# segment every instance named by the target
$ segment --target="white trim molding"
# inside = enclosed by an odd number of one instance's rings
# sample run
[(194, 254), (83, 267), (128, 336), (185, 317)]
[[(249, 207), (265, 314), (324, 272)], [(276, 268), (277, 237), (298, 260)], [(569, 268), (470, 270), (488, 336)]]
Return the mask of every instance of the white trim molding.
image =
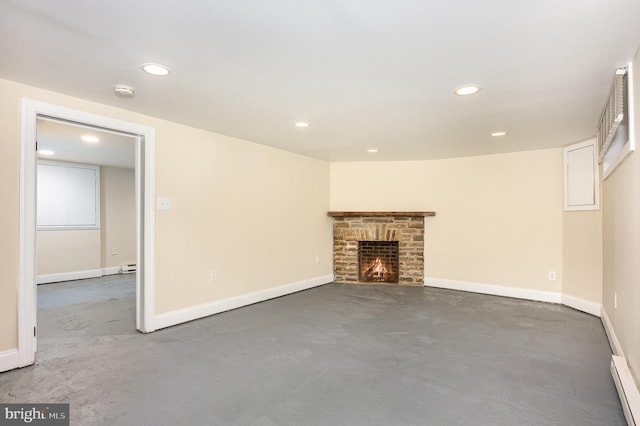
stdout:
[(155, 128), (42, 102), (22, 97), (21, 124), (20, 178), (19, 280), (18, 299), (18, 367), (34, 364), (37, 344), (35, 333), (37, 304), (36, 297), (36, 173), (36, 131), (38, 119), (60, 120), (82, 126), (96, 126), (109, 131), (126, 134), (137, 137), (136, 148), (136, 192), (138, 237), (137, 242), (138, 264), (142, 266), (143, 273), (137, 275), (137, 290), (136, 325), (139, 330), (145, 332), (154, 330), (152, 321), (155, 317), (154, 277), (155, 259)]
[(136, 174), (136, 187), (140, 189), (136, 199), (137, 207), (136, 224), (137, 230), (137, 263), (138, 271), (136, 275), (136, 328), (140, 331), (145, 333), (154, 332), (157, 328), (154, 323), (156, 315), (155, 310), (155, 205), (155, 140), (156, 136), (155, 128), (146, 128), (145, 132), (139, 132), (136, 144), (137, 161)]
[(110, 275), (121, 274), (121, 267), (115, 266), (113, 267), (107, 267), (99, 269), (66, 272), (62, 273), (44, 274), (37, 276), (37, 284), (43, 284), (57, 282), (67, 281), (91, 278), (95, 278)]
[(606, 311), (603, 306), (601, 309), (601, 320), (611, 347), (613, 353), (611, 361), (611, 372), (613, 380), (615, 384), (627, 423), (633, 426), (639, 424), (640, 418), (640, 393), (631, 373), (621, 345), (617, 337), (612, 324)]
[(42, 284), (65, 281), (84, 279), (91, 278), (101, 277), (103, 274), (101, 269), (96, 269), (92, 270), (76, 271), (69, 272), (37, 275), (37, 284)]
[(234, 309), (290, 294), (330, 283), (333, 281), (333, 274), (331, 274), (283, 285), (237, 296), (214, 302), (168, 312), (156, 316), (155, 321), (156, 329), (164, 328)]
[(462, 281), (440, 278), (430, 277), (426, 277), (424, 281), (425, 286), (471, 292), (485, 294), (522, 299), (554, 303), (561, 303), (562, 299), (561, 293), (521, 288), (516, 288), (498, 285)]
[(602, 305), (562, 293), (555, 292), (551, 292), (522, 288), (516, 288), (491, 284), (461, 281), (442, 278), (426, 277), (424, 283), (425, 286), (463, 291), (529, 300), (547, 302), (551, 303), (562, 304), (572, 308), (595, 316), (600, 317), (602, 309)]
[(106, 267), (102, 268), (101, 273), (102, 271), (102, 276), (113, 275), (120, 274), (121, 270), (121, 267), (119, 266), (113, 266), (111, 267)]
[(20, 234), (18, 308), (18, 350), (19, 354), (18, 367), (22, 367), (33, 364), (35, 360), (36, 340), (34, 331), (36, 324), (37, 303), (36, 298), (36, 198), (36, 123), (38, 114), (40, 110), (40, 104), (28, 99), (22, 99), (21, 124), (20, 197)]
[(610, 344), (611, 349), (614, 355), (624, 357), (624, 353), (621, 345), (616, 335), (609, 317), (606, 311), (603, 306), (601, 309), (601, 320), (603, 324), (606, 334)]
[(16, 348), (11, 350), (0, 352), (0, 372), (8, 371), (20, 367), (19, 362), (19, 352)]
[(562, 304), (572, 308), (595, 316), (600, 317), (602, 308), (602, 305), (569, 295), (563, 293), (561, 297), (561, 302)]

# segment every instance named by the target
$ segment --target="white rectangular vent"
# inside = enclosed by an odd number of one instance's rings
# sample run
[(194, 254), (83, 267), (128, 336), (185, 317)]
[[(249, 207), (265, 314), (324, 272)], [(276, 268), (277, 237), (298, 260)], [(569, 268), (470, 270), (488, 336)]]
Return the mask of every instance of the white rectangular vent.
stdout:
[(599, 150), (599, 162), (602, 162), (609, 147), (615, 135), (618, 128), (624, 119), (625, 109), (625, 98), (627, 67), (617, 69), (615, 75), (610, 94), (601, 116), (597, 130), (597, 138)]
[(121, 265), (121, 273), (132, 273), (136, 272), (137, 268), (137, 265), (135, 264), (123, 264), (125, 265)]

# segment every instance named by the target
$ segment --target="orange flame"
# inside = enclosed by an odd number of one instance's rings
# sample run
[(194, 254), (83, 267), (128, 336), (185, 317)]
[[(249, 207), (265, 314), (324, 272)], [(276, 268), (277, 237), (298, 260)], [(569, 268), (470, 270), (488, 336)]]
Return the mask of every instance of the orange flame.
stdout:
[(373, 264), (367, 271), (366, 276), (369, 278), (382, 278), (388, 274), (388, 269), (384, 265), (380, 258), (376, 258)]

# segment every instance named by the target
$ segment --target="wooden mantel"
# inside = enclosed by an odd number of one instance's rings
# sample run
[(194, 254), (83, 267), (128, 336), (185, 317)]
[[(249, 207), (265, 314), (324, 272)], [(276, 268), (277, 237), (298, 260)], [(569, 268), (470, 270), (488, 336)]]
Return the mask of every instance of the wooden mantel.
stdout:
[(435, 212), (414, 212), (416, 211), (408, 212), (376, 212), (334, 211), (329, 211), (327, 216), (336, 217), (419, 217), (436, 216)]

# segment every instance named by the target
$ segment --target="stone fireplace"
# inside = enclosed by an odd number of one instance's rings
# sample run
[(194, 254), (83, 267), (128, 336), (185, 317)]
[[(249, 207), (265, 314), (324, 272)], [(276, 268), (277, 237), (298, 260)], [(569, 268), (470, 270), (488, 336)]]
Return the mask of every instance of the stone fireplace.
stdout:
[(353, 283), (390, 283), (402, 285), (424, 285), (424, 222), (426, 216), (435, 216), (435, 212), (328, 212), (329, 216), (334, 217), (334, 273), (336, 282)]

